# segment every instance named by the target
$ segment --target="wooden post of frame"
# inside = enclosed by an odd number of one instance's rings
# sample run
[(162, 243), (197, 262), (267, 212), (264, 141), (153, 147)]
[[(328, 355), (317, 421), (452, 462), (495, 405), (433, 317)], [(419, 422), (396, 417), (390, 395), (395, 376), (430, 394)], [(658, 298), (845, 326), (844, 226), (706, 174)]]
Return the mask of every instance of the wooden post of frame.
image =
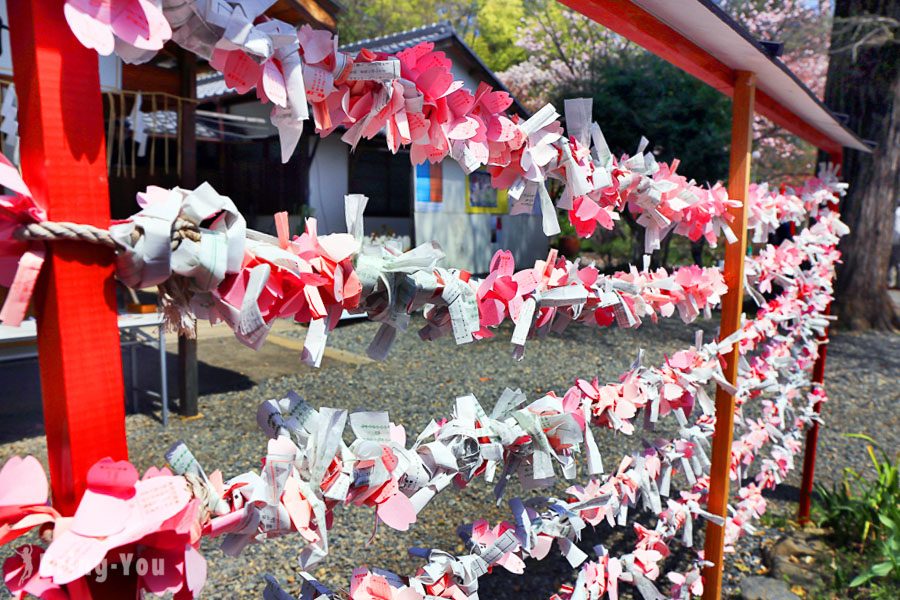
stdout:
[[(180, 154), (181, 186), (193, 190), (197, 185), (196, 109), (196, 105), (193, 101), (196, 97), (196, 57), (188, 50), (180, 50), (179, 57), (181, 104), (181, 119), (178, 135), (181, 150)], [(199, 391), (197, 349), (198, 340), (182, 334), (178, 336), (178, 361), (180, 408), (182, 416), (195, 417), (199, 415), (198, 400)]]
[[(755, 73), (737, 70), (732, 105), (732, 130), (728, 187), (729, 197), (741, 201), (742, 206), (728, 210), (733, 217), (731, 226), (738, 239), (733, 243), (726, 245), (724, 275), (728, 290), (723, 299), (719, 339), (729, 336), (740, 328), (743, 299), (744, 262), (747, 245), (747, 213), (745, 205), (749, 190), (755, 91)], [(713, 440), (708, 511), (723, 518), (727, 516), (735, 401), (734, 396), (718, 386), (715, 400), (716, 422)], [(721, 595), (725, 528), (709, 521), (706, 528), (705, 559), (714, 564), (704, 570), (704, 600), (718, 599)], [(736, 345), (724, 358), (724, 376), (730, 383), (736, 384), (739, 353)]]
[[(44, 418), (54, 507), (65, 515), (72, 515), (85, 488), (88, 469), (100, 458), (127, 459), (123, 381), (113, 272), (114, 254), (109, 248), (77, 241), (50, 242), (46, 261), (35, 295)], [(46, 209), (50, 220), (79, 222), (107, 228), (110, 215), (101, 94), (97, 53), (82, 46), (71, 32), (64, 17), (63, 0), (18, 0), (8, 3), (15, 86), (18, 97), (22, 171), (34, 197)]]

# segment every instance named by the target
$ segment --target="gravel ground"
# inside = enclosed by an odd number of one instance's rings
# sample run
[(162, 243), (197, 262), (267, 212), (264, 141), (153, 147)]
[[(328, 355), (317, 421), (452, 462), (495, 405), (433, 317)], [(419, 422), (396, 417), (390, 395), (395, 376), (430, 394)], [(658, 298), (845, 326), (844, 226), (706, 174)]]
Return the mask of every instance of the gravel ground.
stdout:
[[(191, 421), (176, 419), (165, 430), (149, 415), (129, 415), (127, 425), (131, 458), (140, 469), (161, 464), (164, 450), (177, 439), (185, 440), (208, 471), (218, 468), (228, 477), (257, 468), (266, 443), (254, 424), (257, 403), (295, 390), (315, 406), (388, 410), (393, 421), (404, 424), (412, 438), (434, 417), (449, 414), (454, 397), (472, 392), (489, 408), (505, 387), (520, 387), (533, 399), (550, 390), (564, 391), (576, 377), (599, 376), (601, 380), (611, 380), (628, 367), (641, 347), (647, 348), (647, 360), (656, 365), (667, 354), (691, 344), (698, 325), (711, 335), (716, 325), (711, 321), (687, 326), (672, 320), (630, 331), (613, 329), (601, 332), (573, 326), (565, 335), (529, 341), (524, 360), (516, 363), (509, 355), (509, 329), (501, 329), (497, 338), (458, 348), (448, 339), (423, 344), (414, 333), (419, 325), (415, 319), (409, 332), (400, 336), (387, 362), (356, 366), (332, 362), (318, 371), (298, 364), (296, 375), (268, 379), (249, 390), (211, 394), (199, 399), (203, 419)], [(891, 449), (900, 447), (897, 410), (900, 399), (900, 336), (893, 334), (837, 334), (829, 350), (827, 382), (831, 400), (824, 413), (828, 425), (821, 434), (817, 480), (825, 483), (839, 479), (843, 467), (865, 468), (868, 460), (862, 443), (842, 437), (844, 432), (866, 432)], [(455, 532), (457, 525), (483, 517), (493, 522), (510, 517), (506, 506), (493, 506), (490, 486), (480, 481), (461, 491), (449, 490), (433, 501), (410, 532), (403, 534), (381, 527), (375, 532), (372, 510), (352, 507), (341, 511), (329, 536), (332, 551), (313, 572), (331, 586), (346, 586), (353, 566), (371, 565), (410, 575), (419, 564), (405, 553), (408, 546), (427, 546), (457, 552), (464, 550)], [(298, 538), (290, 535), (250, 548), (239, 560), (226, 557), (212, 544), (203, 543), (210, 566), (206, 597), (260, 597), (262, 572), (271, 572), (296, 593), (300, 569), (296, 559)], [(482, 598), (545, 598), (573, 576), (573, 570), (561, 559), (550, 558), (530, 566), (527, 580), (498, 573), (482, 579)], [(331, 347), (362, 354), (378, 327), (373, 323), (357, 322), (339, 327), (328, 340)], [(15, 454), (35, 454), (46, 464), (45, 439), (39, 435), (0, 445), (0, 462)], [(604, 433), (596, 436), (608, 467), (640, 440)], [(729, 567), (729, 592), (746, 570), (755, 570), (756, 538), (749, 539), (739, 547), (735, 562), (743, 568)], [(772, 499), (772, 510), (782, 515), (793, 512), (799, 473), (792, 476)], [(600, 541), (615, 550), (631, 532), (611, 532), (603, 526), (581, 545), (586, 549)], [(507, 492), (509, 498), (521, 493), (515, 482)], [(302, 328), (287, 334), (303, 337)]]

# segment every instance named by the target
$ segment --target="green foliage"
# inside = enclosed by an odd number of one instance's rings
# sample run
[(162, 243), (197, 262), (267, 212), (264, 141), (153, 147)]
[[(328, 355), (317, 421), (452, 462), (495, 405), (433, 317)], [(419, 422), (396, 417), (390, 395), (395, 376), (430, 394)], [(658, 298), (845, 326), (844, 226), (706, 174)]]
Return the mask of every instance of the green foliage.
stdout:
[[(848, 565), (846, 559), (839, 564), (835, 574), (835, 585), (856, 588), (867, 584), (870, 588), (867, 596), (878, 597), (884, 592), (890, 595), (900, 593), (900, 473), (898, 465), (899, 454), (892, 459), (881, 447), (876, 454), (877, 443), (870, 437), (862, 434), (853, 434), (848, 436), (867, 441), (867, 451), (877, 476), (871, 480), (855, 470), (847, 468), (842, 482), (829, 489), (822, 486), (817, 487), (818, 498), (816, 507), (820, 524), (831, 529), (835, 539), (841, 546), (858, 554), (858, 559)], [(852, 569), (858, 574), (848, 581), (847, 571)]]
[(523, 60), (526, 54), (524, 49), (516, 45), (519, 27), (525, 15), (523, 0), (358, 0), (348, 3), (347, 14), (340, 18), (338, 33), (342, 44), (392, 34), (442, 21), (450, 21), (461, 39), (471, 46), (488, 67), (495, 71), (500, 71)]
[(479, 6), (485, 0), (356, 0), (347, 4), (347, 13), (339, 18), (338, 33), (341, 43), (354, 42), (362, 39), (383, 36), (445, 20), (451, 22), (461, 36), (465, 36), (474, 25)]
[(784, 529), (791, 525), (790, 519), (785, 515), (776, 513), (775, 511), (768, 510), (760, 516), (759, 521), (760, 525), (769, 528), (773, 528)]
[(610, 235), (595, 241), (592, 245), (591, 250), (595, 253), (603, 258), (608, 271), (612, 271), (622, 269), (627, 269), (631, 256), (632, 241), (631, 236), (619, 235)]
[(575, 229), (567, 215), (567, 212), (563, 211), (557, 211), (557, 219), (560, 229), (560, 234), (556, 237), (576, 236), (577, 234)]
[(525, 16), (525, 9), (522, 0), (482, 0), (477, 12), (475, 26), (464, 39), (493, 72), (500, 72), (525, 59), (526, 51), (516, 44), (519, 29)]

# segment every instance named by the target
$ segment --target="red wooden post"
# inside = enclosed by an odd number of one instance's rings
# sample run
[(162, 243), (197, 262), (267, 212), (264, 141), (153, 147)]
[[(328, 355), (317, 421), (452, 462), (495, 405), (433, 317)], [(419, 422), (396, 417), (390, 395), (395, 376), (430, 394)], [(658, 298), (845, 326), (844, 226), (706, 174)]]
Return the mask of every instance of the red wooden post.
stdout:
[[(44, 417), (54, 506), (64, 514), (72, 514), (84, 490), (87, 471), (99, 458), (127, 459), (124, 417), (124, 395), (113, 276), (113, 253), (108, 248), (81, 242), (54, 242), (50, 248), (35, 298)], [(15, 86), (18, 97), (23, 176), (36, 200), (46, 207), (50, 220), (79, 222), (107, 227), (110, 215), (97, 54), (80, 45), (64, 20), (63, 0), (18, 0), (8, 3)]]
[[(814, 423), (807, 433), (805, 447), (798, 511), (798, 520), (801, 525), (807, 525), (810, 521), (811, 504), (819, 429), (819, 423)], [(819, 354), (813, 368), (812, 383), (823, 384), (827, 351), (827, 344), (822, 344), (819, 349)], [(842, 165), (842, 152), (835, 152), (830, 154), (830, 160), (837, 165)], [(837, 200), (829, 205), (832, 210), (839, 212), (839, 206)], [(820, 342), (828, 339), (828, 329), (820, 338)], [(821, 412), (821, 402), (814, 407), (817, 413)], [(831, 313), (831, 304), (826, 309), (826, 315)]]
[[(744, 262), (747, 245), (747, 213), (745, 204), (749, 194), (749, 189), (756, 74), (737, 70), (732, 106), (732, 131), (728, 188), (728, 197), (742, 201), (741, 207), (728, 209), (734, 219), (730, 224), (739, 240), (726, 246), (724, 276), (729, 291), (723, 296), (720, 330), (720, 339), (729, 336), (740, 327), (743, 299)], [(707, 509), (712, 514), (727, 517), (735, 403), (734, 396), (718, 386), (715, 400), (716, 422), (713, 440), (708, 503)], [(725, 528), (709, 521), (706, 528), (705, 559), (714, 564), (704, 570), (704, 600), (720, 599), (721, 593)], [(736, 384), (738, 372), (738, 349), (736, 345), (725, 357), (724, 374), (729, 383)]]

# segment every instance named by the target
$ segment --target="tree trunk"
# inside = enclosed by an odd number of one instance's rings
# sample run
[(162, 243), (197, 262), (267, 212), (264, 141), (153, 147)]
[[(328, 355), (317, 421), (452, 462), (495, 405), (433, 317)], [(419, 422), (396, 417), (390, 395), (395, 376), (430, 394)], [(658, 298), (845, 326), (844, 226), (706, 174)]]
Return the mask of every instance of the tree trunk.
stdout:
[[(848, 19), (858, 19), (864, 15), (882, 16), (900, 20), (900, 3), (895, 0), (837, 0), (830, 61), (825, 94), (826, 103), (833, 111), (850, 115), (849, 126), (863, 138), (875, 141), (877, 145), (872, 155), (845, 149), (841, 176), (851, 185), (841, 205), (842, 218), (852, 230), (840, 243), (843, 265), (838, 269), (835, 308), (842, 324), (854, 329), (887, 328), (897, 324), (887, 292), (887, 283), (895, 204), (900, 196), (900, 43), (889, 41), (878, 46), (858, 47), (856, 53), (846, 48), (860, 37), (860, 29), (848, 27)], [(900, 34), (895, 26), (893, 35), (900, 39)]]

